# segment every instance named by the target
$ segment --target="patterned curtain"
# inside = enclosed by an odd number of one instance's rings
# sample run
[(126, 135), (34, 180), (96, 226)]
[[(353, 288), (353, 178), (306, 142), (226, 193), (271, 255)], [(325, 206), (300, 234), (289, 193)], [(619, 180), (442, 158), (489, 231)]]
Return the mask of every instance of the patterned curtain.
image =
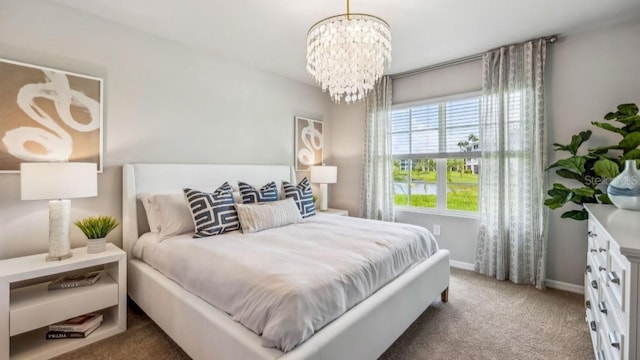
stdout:
[(540, 39), (521, 44), (504, 47), (483, 55), (483, 95), (481, 105), (480, 131), (481, 151), (480, 209), (481, 223), (478, 239), (475, 262), (475, 271), (504, 280), (508, 279), (515, 283), (533, 284), (540, 289), (544, 288), (546, 253), (546, 209), (543, 205), (546, 186), (545, 170), (547, 165), (544, 107), (544, 69), (546, 53), (546, 40)]
[(387, 221), (394, 221), (393, 202), (393, 182), (392, 173), (393, 169), (391, 147), (391, 122), (392, 82), (390, 76), (383, 76), (377, 83), (366, 99), (366, 109), (365, 142), (363, 172), (363, 182), (361, 198), (361, 214), (365, 218)]

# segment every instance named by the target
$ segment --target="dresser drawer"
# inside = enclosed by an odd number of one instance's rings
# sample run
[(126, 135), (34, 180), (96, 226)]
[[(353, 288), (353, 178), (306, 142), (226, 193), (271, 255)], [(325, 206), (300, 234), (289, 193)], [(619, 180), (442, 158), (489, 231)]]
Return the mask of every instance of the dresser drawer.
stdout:
[(630, 265), (627, 259), (620, 254), (618, 249), (614, 247), (609, 253), (609, 267), (607, 272), (606, 283), (607, 291), (616, 302), (622, 312), (621, 315), (626, 317), (628, 312), (628, 304), (625, 302), (628, 272), (630, 268)]
[(607, 359), (617, 360), (621, 359), (625, 359), (624, 346), (625, 335), (617, 325), (617, 324), (611, 316), (607, 319), (601, 317), (601, 321), (598, 323), (599, 327), (598, 331), (599, 339), (599, 345), (600, 349), (604, 350), (605, 354), (608, 354)]
[(597, 294), (599, 294), (602, 287), (605, 283), (606, 279), (604, 276), (602, 271), (598, 270), (602, 268), (602, 264), (597, 260), (597, 256), (592, 253), (588, 253), (587, 258), (587, 264), (585, 272), (587, 280), (586, 284), (588, 288), (593, 290)]

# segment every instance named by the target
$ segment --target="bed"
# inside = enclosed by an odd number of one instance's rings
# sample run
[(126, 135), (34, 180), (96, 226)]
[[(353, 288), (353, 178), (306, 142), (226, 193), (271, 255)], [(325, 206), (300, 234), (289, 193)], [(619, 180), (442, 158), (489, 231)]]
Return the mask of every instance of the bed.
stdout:
[(280, 165), (155, 164), (128, 164), (123, 166), (123, 245), (128, 257), (128, 295), (193, 359), (244, 359), (249, 360), (280, 359), (284, 360), (307, 359), (374, 359), (380, 356), (432, 302), (439, 294), (443, 302), (447, 300), (449, 280), (449, 251), (441, 249), (423, 261), (411, 267), (339, 317), (329, 323), (292, 350), (287, 352), (261, 345), (261, 337), (234, 320), (227, 314), (195, 295), (133, 255), (134, 244), (150, 229), (137, 195), (144, 193), (175, 193), (186, 187), (209, 189), (225, 181), (234, 182), (238, 179), (259, 185), (274, 180), (284, 180), (295, 183), (295, 173), (290, 166)]

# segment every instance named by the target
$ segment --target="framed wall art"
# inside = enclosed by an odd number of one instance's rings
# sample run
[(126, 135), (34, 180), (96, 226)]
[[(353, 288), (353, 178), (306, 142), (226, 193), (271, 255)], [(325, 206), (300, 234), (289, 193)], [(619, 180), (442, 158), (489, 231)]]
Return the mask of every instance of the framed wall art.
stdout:
[(309, 171), (311, 166), (323, 164), (323, 121), (309, 119), (301, 117), (295, 117), (295, 165), (297, 171)]
[(102, 173), (103, 163), (102, 135), (103, 119), (103, 79), (8, 60), (0, 59), (0, 125), (0, 172), (19, 172), (21, 162), (76, 161), (97, 163), (97, 170)]

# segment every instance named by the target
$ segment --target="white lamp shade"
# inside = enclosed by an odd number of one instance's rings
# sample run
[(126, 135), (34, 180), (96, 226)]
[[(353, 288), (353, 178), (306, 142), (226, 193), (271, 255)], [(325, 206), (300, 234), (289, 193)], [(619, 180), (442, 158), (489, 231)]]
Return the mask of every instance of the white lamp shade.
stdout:
[(21, 200), (63, 199), (89, 197), (93, 197), (97, 196), (97, 165), (94, 163), (66, 162), (36, 163), (21, 163)]
[(311, 166), (310, 181), (314, 183), (327, 184), (332, 184), (337, 182), (337, 166)]

